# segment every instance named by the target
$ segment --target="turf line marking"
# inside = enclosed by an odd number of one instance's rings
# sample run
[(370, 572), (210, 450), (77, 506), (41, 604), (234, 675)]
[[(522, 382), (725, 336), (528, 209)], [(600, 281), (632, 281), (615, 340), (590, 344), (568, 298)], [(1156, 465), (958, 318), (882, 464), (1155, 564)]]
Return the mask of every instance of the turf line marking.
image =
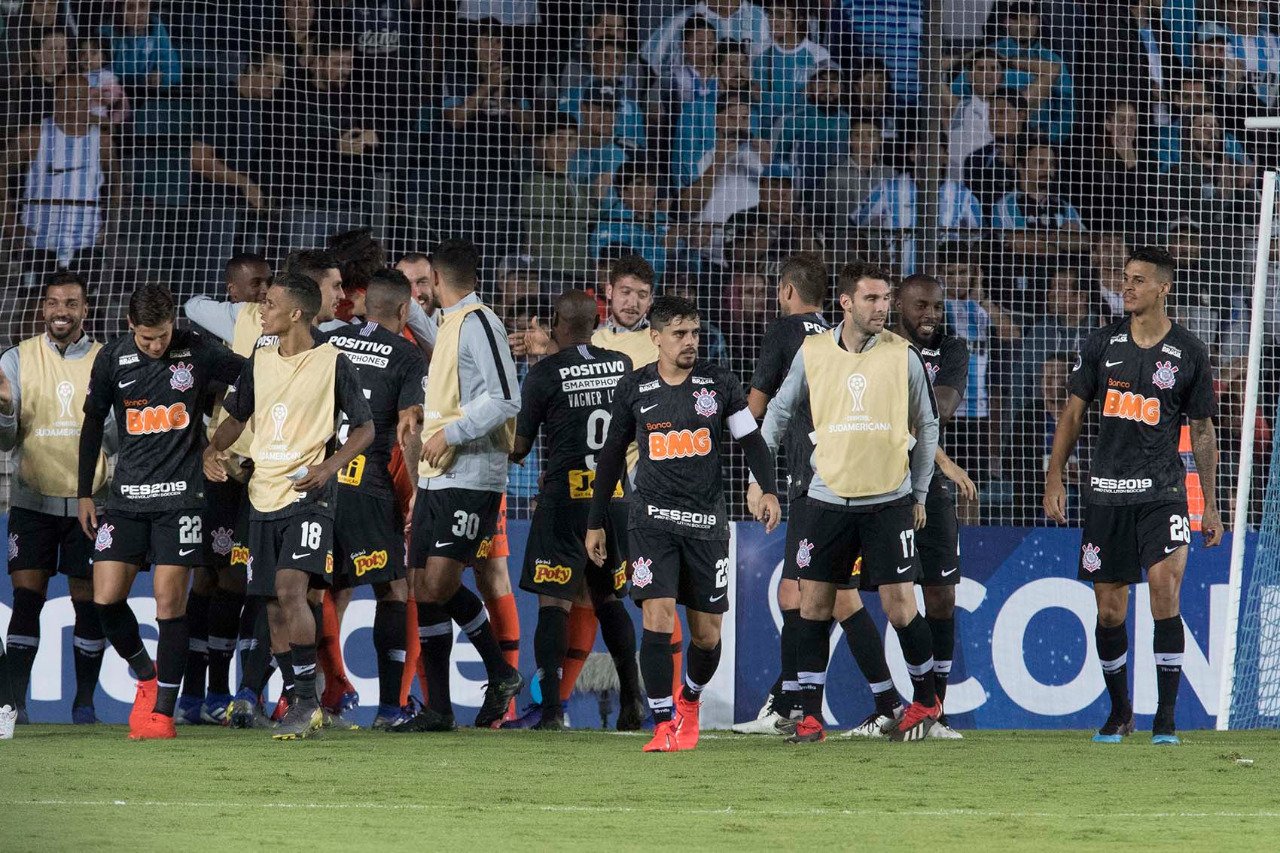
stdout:
[[(903, 816), (927, 818), (956, 817), (1006, 818), (1203, 819), (1280, 819), (1280, 812), (1265, 811), (1245, 812), (1167, 812), (1067, 813), (1036, 811), (1002, 811), (967, 809), (906, 810), (864, 809), (741, 809), (730, 807), (718, 809), (700, 809), (657, 807), (650, 809), (624, 806), (540, 805), (536, 804), (502, 803), (502, 809), (554, 813), (638, 814), (657, 813), (697, 816), (762, 815), (773, 817)], [(461, 805), (414, 803), (384, 803), (366, 802), (332, 803), (244, 802), (218, 801), (191, 802), (144, 800), (82, 800), (44, 799), (0, 801), (0, 806), (16, 808), (23, 807), (135, 807), (160, 808), (352, 811), (366, 810), (379, 811), (433, 812), (466, 809)]]

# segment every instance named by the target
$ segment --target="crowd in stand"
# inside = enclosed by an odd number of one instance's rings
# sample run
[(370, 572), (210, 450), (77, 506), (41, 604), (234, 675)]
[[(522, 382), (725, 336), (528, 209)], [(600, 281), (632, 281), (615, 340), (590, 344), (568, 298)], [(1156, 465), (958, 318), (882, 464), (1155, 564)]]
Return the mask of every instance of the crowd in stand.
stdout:
[(487, 252), (487, 298), (513, 329), (548, 314), (548, 298), (569, 286), (594, 287), (604, 266), (623, 252), (640, 252), (658, 271), (660, 288), (689, 294), (710, 310), (705, 353), (749, 377), (764, 324), (774, 313), (771, 273), (779, 257), (814, 249), (836, 262), (863, 256), (902, 272), (935, 271), (948, 286), (950, 331), (967, 339), (974, 356), (968, 396), (957, 414), (949, 449), (986, 492), (983, 520), (1039, 519), (1037, 495), (1006, 484), (1038, 483), (1062, 383), (1052, 381), (1086, 332), (1120, 314), (1119, 274), (1126, 248), (1142, 242), (1169, 245), (1181, 267), (1175, 315), (1212, 345), (1227, 401), (1238, 391), (1259, 173), (1276, 159), (1268, 135), (1244, 129), (1244, 117), (1280, 109), (1280, 23), (1260, 0), (1199, 3), (978, 0), (946, 4), (942, 20), (926, 20), (922, 0), (717, 0), (701, 3), (372, 0), (31, 0), (5, 3), (6, 179), (0, 191), (0, 248), (15, 281), (32, 280), (55, 265), (87, 271), (103, 299), (145, 277), (163, 280), (180, 292), (214, 292), (224, 258), (247, 247), (276, 257), (344, 228), (370, 224), (395, 251), (410, 251), (450, 233), (471, 235)]

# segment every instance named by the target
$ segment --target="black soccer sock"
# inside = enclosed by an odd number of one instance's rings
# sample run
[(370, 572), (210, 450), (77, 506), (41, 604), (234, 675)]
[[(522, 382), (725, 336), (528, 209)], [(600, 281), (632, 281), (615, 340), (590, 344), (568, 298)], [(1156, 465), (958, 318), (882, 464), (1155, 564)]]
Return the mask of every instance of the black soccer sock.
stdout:
[(262, 672), (266, 666), (269, 653), (260, 651), (255, 634), (259, 614), (265, 610), (264, 600), (258, 596), (247, 596), (240, 615), (237, 633), (237, 651), (239, 658), (239, 690), (248, 689), (259, 692)]
[(936, 702), (933, 674), (932, 638), (926, 620), (919, 613), (904, 627), (896, 629), (913, 686), (913, 701), (931, 708)]
[(208, 619), (211, 598), (193, 591), (189, 593), (186, 617), (188, 628), (188, 652), (185, 670), (182, 681), (182, 696), (187, 697), (203, 698), (205, 691), (205, 679), (208, 667)]
[(643, 629), (639, 653), (640, 659), (640, 668), (647, 694), (649, 707), (653, 715), (655, 724), (670, 722), (674, 715), (674, 700), (672, 693), (673, 675), (674, 671), (671, 650), (671, 632), (660, 632)]
[(1157, 722), (1171, 726), (1181, 678), (1185, 645), (1185, 635), (1181, 615), (1154, 621), (1153, 648), (1157, 679)]
[(620, 686), (620, 699), (624, 702), (633, 702), (641, 697), (638, 667), (636, 657), (636, 644), (633, 622), (624, 602), (615, 598), (597, 602), (594, 606), (603, 641), (611, 656), (618, 674)]
[(373, 630), (373, 643), (378, 662), (379, 704), (386, 706), (398, 706), (403, 672), (406, 656), (405, 639), (406, 606), (405, 602), (390, 600), (381, 600), (376, 603)]
[(323, 604), (307, 603), (315, 623), (315, 644), (318, 648), (323, 641), (323, 628), (324, 624), (323, 615)]
[(1127, 716), (1131, 709), (1128, 687), (1127, 672), (1127, 659), (1129, 647), (1126, 627), (1124, 623), (1114, 626), (1105, 626), (1098, 622), (1095, 628), (1095, 639), (1097, 651), (1111, 705), (1111, 714)]
[(230, 693), (229, 682), (230, 663), (236, 649), (238, 628), (245, 599), (243, 595), (220, 589), (215, 594), (210, 604), (209, 615), (208, 661), (208, 690), (210, 694), (226, 695)]
[(687, 650), (685, 682), (682, 691), (682, 698), (688, 702), (698, 702), (707, 683), (711, 680), (718, 668), (721, 656), (722, 646), (719, 641), (713, 649), (706, 650), (691, 642)]
[(568, 649), (568, 612), (557, 606), (543, 606), (539, 609), (534, 638), (535, 661), (540, 672), (543, 717), (561, 713), (560, 688), (563, 662)]
[(104, 634), (117, 654), (128, 663), (135, 677), (142, 682), (157, 678), (156, 668), (149, 654), (143, 646), (136, 617), (126, 600), (97, 606)]
[(789, 717), (793, 711), (799, 710), (801, 706), (800, 693), (797, 671), (797, 637), (801, 618), (799, 609), (782, 610), (782, 625), (780, 635), (780, 657), (781, 661), (780, 690), (774, 701), (774, 711), (784, 717)]
[(948, 681), (952, 666), (955, 642), (955, 618), (943, 619), (925, 617), (931, 633), (934, 662), (933, 675), (935, 691), (939, 703), (944, 703)]
[(419, 602), (417, 606), (421, 654), (427, 682), (427, 705), (438, 713), (451, 715), (453, 711), (450, 692), (450, 661), (454, 638), (453, 622), (441, 606)]
[(16, 703), (13, 697), (9, 672), (9, 660), (5, 650), (4, 642), (0, 639), (0, 707), (7, 707), (16, 708)]
[(188, 623), (185, 615), (179, 617), (158, 620), (158, 643), (156, 664), (158, 684), (157, 696), (153, 712), (167, 716), (173, 717), (179, 689), (186, 666), (186, 661), (189, 645)]
[(846, 642), (859, 669), (868, 683), (873, 694), (876, 710), (881, 715), (891, 715), (900, 702), (885, 656), (882, 637), (868, 611), (864, 607), (841, 623)]
[(494, 634), (482, 602), (478, 596), (465, 587), (461, 586), (453, 596), (442, 604), (442, 608), (454, 622), (458, 624), (471, 640), (485, 665), (490, 682), (508, 678), (513, 669), (506, 661), (501, 648)]
[[(292, 670), (294, 697), (300, 703), (315, 703), (317, 699), (316, 689), (317, 659), (317, 648), (315, 644), (291, 644), (291, 651), (287, 654), (291, 659), (288, 663)], [(283, 674), (286, 667), (286, 661), (280, 659), (282, 655), (276, 654)]]
[(802, 709), (805, 716), (812, 716), (820, 721), (824, 718), (822, 709), (827, 667), (829, 662), (830, 620), (812, 620), (801, 617), (797, 626), (796, 649), (797, 677)]
[(94, 696), (99, 679), (106, 643), (98, 611), (92, 601), (73, 601), (75, 620), (73, 631), (73, 658), (77, 687), (72, 707), (94, 706)]
[(10, 685), (18, 708), (25, 707), (30, 677), (40, 642), (40, 616), (46, 597), (37, 592), (23, 588), (15, 588), (13, 595), (14, 603), (6, 640), (8, 648)]

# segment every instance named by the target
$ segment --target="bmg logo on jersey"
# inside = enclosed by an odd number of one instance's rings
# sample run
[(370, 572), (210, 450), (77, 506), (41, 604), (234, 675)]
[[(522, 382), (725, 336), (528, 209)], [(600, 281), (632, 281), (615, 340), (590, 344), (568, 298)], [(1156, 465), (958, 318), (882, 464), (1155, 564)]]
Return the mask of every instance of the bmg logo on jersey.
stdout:
[(708, 455), (712, 448), (711, 434), (709, 429), (704, 427), (696, 430), (677, 430), (650, 433), (648, 439), (648, 451), (650, 459), (656, 461), (694, 457)]
[(177, 403), (170, 406), (163, 405), (147, 406), (141, 409), (135, 408), (126, 409), (126, 432), (131, 435), (145, 435), (185, 429), (191, 421), (185, 403)]
[(1149, 398), (1143, 395), (1127, 391), (1122, 392), (1110, 388), (1104, 398), (1103, 417), (1114, 417), (1144, 423), (1151, 426), (1158, 426), (1161, 415), (1160, 399), (1153, 397)]

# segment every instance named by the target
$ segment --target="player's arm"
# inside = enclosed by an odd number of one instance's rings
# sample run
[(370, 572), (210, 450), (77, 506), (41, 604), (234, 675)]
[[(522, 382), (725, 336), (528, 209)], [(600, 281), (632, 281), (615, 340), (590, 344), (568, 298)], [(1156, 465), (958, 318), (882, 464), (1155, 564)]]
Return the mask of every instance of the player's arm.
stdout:
[(344, 468), (368, 447), (375, 436), (371, 410), (361, 387), (358, 372), (349, 359), (338, 357), (335, 367), (334, 388), (336, 408), (345, 414), (350, 428), (347, 439), (333, 454), (309, 469), (305, 475), (294, 483), (292, 490), (305, 493), (322, 487), (340, 470)]
[(415, 298), (409, 302), (409, 313), (406, 323), (415, 341), (425, 357), (429, 359), (433, 351), (438, 333), (438, 325), (435, 319), (426, 314)]
[(235, 353), (218, 340), (204, 339), (203, 343), (209, 360), (209, 374), (212, 379), (227, 385), (231, 385), (237, 381), (247, 363), (245, 358)]
[(114, 401), (114, 391), (111, 373), (114, 349), (105, 347), (98, 352), (92, 367), (88, 392), (83, 409), (84, 417), (81, 428), (78, 456), (77, 473), (78, 519), (86, 536), (93, 538), (98, 525), (96, 508), (93, 499), (97, 463), (102, 447), (105, 423)]
[(726, 411), (731, 412), (725, 420), (730, 432), (741, 447), (752, 478), (762, 490), (763, 494), (753, 512), (754, 518), (764, 524), (767, 533), (773, 531), (782, 518), (778, 499), (774, 457), (762, 435), (755, 417), (751, 413), (740, 383), (729, 371), (723, 370), (722, 383), (726, 390)]
[(760, 353), (749, 384), (747, 403), (752, 415), (758, 421), (764, 418), (768, 404), (779, 388), (786, 375), (789, 363), (784, 360), (779, 323), (775, 323), (767, 329), (762, 341)]
[(1087, 402), (1072, 392), (1058, 418), (1052, 448), (1045, 479), (1045, 490), (1043, 500), (1044, 511), (1049, 518), (1059, 523), (1066, 524), (1066, 493), (1063, 480), (1066, 463), (1074, 449), (1080, 435), (1087, 406)]
[(521, 408), (517, 417), (514, 447), (509, 456), (511, 462), (519, 464), (523, 462), (534, 446), (540, 429), (545, 420), (548, 398), (546, 383), (543, 378), (544, 371), (537, 364), (528, 372), (521, 390)]
[(487, 435), (504, 422), (519, 415), (521, 400), (513, 359), (504, 337), (492, 328), (488, 316), (482, 312), (476, 312), (464, 319), (460, 346), (466, 349), (480, 374), (485, 391), (462, 406), (462, 417), (426, 439), (423, 451), (429, 463), (438, 464), (447, 447), (454, 447)]
[(231, 341), (234, 336), (235, 325), (244, 303), (233, 303), (215, 300), (208, 296), (200, 295), (190, 298), (184, 305), (184, 312), (188, 320), (195, 325), (224, 341)]
[(424, 415), (423, 407), (426, 364), (426, 357), (419, 352), (409, 359), (400, 379), (397, 404), (398, 408), (397, 439), (406, 460), (418, 460), (421, 455), (421, 434)]
[(17, 441), (19, 413), (21, 409), (20, 362), (18, 348), (14, 346), (4, 352), (0, 359), (0, 451), (11, 451), (16, 445)]
[(768, 402), (761, 429), (762, 435), (772, 455), (776, 456), (783, 436), (808, 392), (803, 349), (798, 350), (791, 363), (790, 368), (776, 395)]
[(908, 351), (908, 413), (911, 431), (915, 439), (910, 451), (910, 470), (913, 494), (916, 502), (914, 510), (916, 530), (923, 528), (926, 521), (925, 506), (935, 466), (935, 456), (938, 448), (939, 422), (937, 406), (924, 362), (918, 352), (913, 348)]
[(226, 416), (211, 438), (202, 455), (203, 470), (207, 480), (215, 482), (226, 482), (227, 474), (223, 464), (229, 457), (225, 451), (239, 438), (255, 410), (254, 369), (254, 358), (252, 355), (245, 363), (238, 378), (227, 389), (223, 399), (223, 408)]
[(1218, 412), (1217, 400), (1213, 385), (1213, 375), (1207, 353), (1200, 351), (1195, 379), (1191, 387), (1186, 411), (1189, 419), (1193, 458), (1196, 464), (1204, 499), (1204, 509), (1201, 522), (1201, 528), (1205, 546), (1214, 547), (1221, 542), (1224, 530), (1217, 503), (1216, 476), (1218, 452), (1214, 420)]
[(633, 372), (619, 380), (611, 413), (609, 431), (604, 444), (597, 456), (597, 466), (588, 518), (585, 544), (589, 558), (598, 565), (603, 565), (607, 555), (604, 529), (609, 503), (626, 466), (626, 449), (635, 437), (636, 423), (633, 407), (636, 385)]

